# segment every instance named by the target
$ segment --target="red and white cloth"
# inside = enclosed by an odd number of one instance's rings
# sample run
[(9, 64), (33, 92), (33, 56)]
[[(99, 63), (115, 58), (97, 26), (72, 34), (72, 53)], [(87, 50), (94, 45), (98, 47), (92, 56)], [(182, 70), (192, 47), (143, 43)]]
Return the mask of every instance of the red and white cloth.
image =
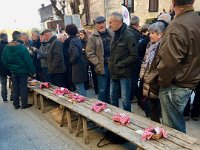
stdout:
[(49, 88), (50, 87), (50, 83), (48, 82), (44, 82), (40, 84), (40, 89), (45, 88)]
[(72, 93), (72, 92), (68, 94), (68, 98), (69, 98), (73, 101), (80, 103), (80, 102), (84, 102), (86, 99), (87, 98), (83, 96), (76, 93)]
[(67, 94), (71, 93), (67, 88), (59, 87), (55, 89), (53, 93), (56, 95), (61, 96), (65, 95), (63, 94)]
[(115, 115), (115, 117), (114, 115), (112, 119), (117, 122), (118, 122), (122, 125), (128, 125), (130, 122), (130, 118), (127, 114), (123, 113), (119, 113)]
[(107, 105), (106, 103), (102, 102), (95, 102), (92, 106), (92, 110), (96, 111), (94, 112), (99, 112), (105, 109), (106, 109)]
[(160, 134), (161, 132), (162, 136), (162, 137), (167, 138), (167, 133), (163, 128), (157, 127), (156, 128), (150, 127), (151, 128), (146, 128), (144, 132), (143, 131), (142, 140), (147, 140), (151, 139), (151, 137), (155, 134)]

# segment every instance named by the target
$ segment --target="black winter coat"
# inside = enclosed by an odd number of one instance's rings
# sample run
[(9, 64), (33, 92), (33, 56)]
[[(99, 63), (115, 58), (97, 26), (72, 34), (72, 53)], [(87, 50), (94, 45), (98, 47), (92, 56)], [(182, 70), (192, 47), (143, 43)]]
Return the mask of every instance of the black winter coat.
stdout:
[(5, 41), (0, 41), (0, 74), (1, 76), (5, 76), (10, 75), (10, 71), (6, 68), (1, 59), (2, 54), (4, 47), (9, 43)]
[(58, 40), (56, 36), (52, 36), (50, 40), (49, 41), (50, 44), (47, 55), (47, 60), (48, 70), (50, 74), (63, 73), (67, 70), (66, 69), (64, 62), (63, 50), (62, 43)]
[(130, 78), (133, 76), (134, 70), (134, 65), (136, 65), (136, 63), (138, 56), (138, 51), (135, 37), (134, 36), (127, 28), (125, 24), (124, 23), (119, 32), (120, 32), (120, 38), (115, 41), (114, 41), (116, 34), (116, 32), (111, 43), (111, 56), (109, 65), (109, 69), (111, 77), (111, 79), (115, 79)]
[(68, 51), (69, 53), (69, 60), (72, 65), (72, 79), (73, 83), (82, 83), (86, 81), (87, 79), (87, 74), (86, 67), (83, 56), (82, 51), (82, 44), (80, 39), (76, 37), (71, 37), (71, 39)]

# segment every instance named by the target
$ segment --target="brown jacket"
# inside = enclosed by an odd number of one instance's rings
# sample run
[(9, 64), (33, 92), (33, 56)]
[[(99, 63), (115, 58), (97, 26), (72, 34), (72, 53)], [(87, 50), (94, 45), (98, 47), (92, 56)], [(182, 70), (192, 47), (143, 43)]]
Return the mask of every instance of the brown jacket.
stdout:
[[(85, 51), (85, 53), (89, 61), (93, 64), (95, 68), (95, 72), (98, 74), (104, 74), (104, 49), (102, 39), (100, 35), (96, 29), (89, 37), (88, 40)], [(108, 30), (110, 37), (111, 39), (112, 35), (111, 31)]]
[(171, 86), (169, 85), (174, 85), (180, 87), (194, 89), (200, 80), (200, 23), (200, 17), (198, 13), (194, 11), (193, 7), (190, 6), (186, 8), (178, 15), (175, 18), (169, 25), (164, 34), (160, 45), (159, 56), (160, 61), (157, 67), (159, 74), (159, 85), (165, 88)]
[(146, 61), (147, 61), (148, 54), (149, 55), (150, 55), (150, 51), (152, 51), (152, 49), (149, 49), (151, 43), (148, 44), (146, 52), (141, 66), (140, 75), (140, 79), (143, 80), (143, 96), (147, 97), (148, 98), (154, 99), (158, 99), (158, 93), (159, 89), (158, 82), (158, 73), (157, 66), (159, 62), (158, 55), (157, 56), (158, 50), (158, 49), (160, 41), (159, 40), (156, 46), (155, 44), (154, 50), (155, 52), (154, 57), (152, 62), (149, 67)]

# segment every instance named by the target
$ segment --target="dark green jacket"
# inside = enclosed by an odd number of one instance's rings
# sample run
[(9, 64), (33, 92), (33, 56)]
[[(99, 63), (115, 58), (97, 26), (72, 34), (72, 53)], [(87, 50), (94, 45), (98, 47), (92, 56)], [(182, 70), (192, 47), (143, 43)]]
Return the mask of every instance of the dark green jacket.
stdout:
[(12, 74), (19, 75), (31, 75), (35, 74), (35, 68), (30, 55), (28, 51), (25, 46), (16, 41), (12, 41), (7, 45), (5, 47), (2, 54), (2, 60), (6, 67), (10, 70)]
[[(133, 73), (133, 66), (134, 66), (138, 56), (138, 52), (135, 38), (131, 31), (127, 30), (127, 27), (124, 23), (121, 29), (119, 38), (115, 43), (113, 39), (111, 43), (111, 56), (109, 65), (109, 69), (111, 77), (111, 79), (117, 79), (128, 78), (132, 77)], [(115, 34), (113, 38), (114, 40), (115, 38)]]

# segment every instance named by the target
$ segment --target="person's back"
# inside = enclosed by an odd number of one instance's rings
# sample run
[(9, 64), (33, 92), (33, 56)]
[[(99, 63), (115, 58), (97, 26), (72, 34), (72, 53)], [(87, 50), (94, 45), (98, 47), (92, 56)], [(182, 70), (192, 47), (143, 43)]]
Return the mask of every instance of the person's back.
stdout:
[[(165, 79), (166, 80), (159, 84), (168, 84), (166, 85), (171, 84), (168, 78), (169, 77), (174, 76), (173, 82), (172, 84), (182, 87), (185, 87), (194, 89), (198, 83), (200, 79), (200, 66), (199, 68), (200, 62), (200, 53), (199, 49), (200, 37), (200, 15), (196, 12), (193, 11), (193, 7), (188, 7), (180, 14), (176, 16), (174, 20), (172, 20), (165, 33), (166, 36), (164, 36), (163, 41), (167, 38), (169, 38), (169, 36), (167, 35), (172, 35), (170, 38), (178, 38), (177, 42), (181, 42), (183, 44), (179, 47), (175, 48), (178, 49), (182, 56), (180, 57), (178, 51), (174, 54), (176, 58), (175, 62), (173, 61), (168, 62), (168, 65), (173, 65), (178, 63), (180, 65), (174, 71), (170, 70), (170, 76), (168, 73)], [(165, 56), (165, 51), (162, 55), (170, 60), (171, 55), (167, 54)], [(170, 47), (174, 47), (178, 43), (173, 43), (177, 41), (175, 41), (170, 43)], [(167, 70), (166, 69), (163, 73), (163, 74), (167, 72)], [(161, 49), (163, 47), (164, 49), (164, 45), (161, 45)], [(162, 73), (162, 71), (160, 68), (160, 73)], [(172, 73), (177, 72), (174, 74)]]
[(34, 66), (32, 65), (32, 61), (30, 55), (25, 47), (17, 41), (11, 41), (4, 49), (3, 55), (6, 61), (6, 65), (7, 65), (11, 72), (11, 73), (19, 75), (21, 74), (25, 74), (29, 75), (30, 73), (33, 74), (34, 74), (35, 70)]
[(21, 103), (22, 109), (28, 108), (32, 105), (27, 104), (28, 98), (28, 93), (27, 86), (28, 76), (30, 75), (34, 75), (35, 73), (35, 68), (30, 55), (28, 51), (22, 43), (21, 45), (21, 33), (17, 31), (14, 31), (12, 35), (13, 37), (13, 41), (12, 41), (4, 48), (2, 56), (2, 60), (3, 62), (6, 66), (10, 70), (12, 74), (13, 90), (13, 104), (16, 110), (20, 108), (20, 104), (19, 100), (21, 97)]
[(162, 112), (163, 124), (167, 125), (182, 132), (186, 132), (186, 127), (185, 120), (183, 115), (183, 111), (191, 95), (192, 91), (197, 85), (200, 81), (200, 53), (199, 48), (200, 38), (200, 15), (196, 12), (194, 12), (193, 4), (195, 0), (172, 0), (172, 2), (174, 9), (176, 15), (167, 28), (162, 41), (160, 45), (160, 50), (158, 56), (160, 61), (157, 67), (159, 75), (158, 82), (160, 87), (159, 92), (159, 96), (161, 104)]
[[(1, 59), (1, 56), (3, 52), (4, 47), (8, 44), (7, 38), (7, 34), (2, 33), (0, 36), (0, 71), (1, 69), (0, 74), (2, 76), (7, 76), (9, 74), (9, 70), (6, 68)], [(6, 37), (6, 39), (3, 39), (3, 37)]]
[(4, 47), (8, 44), (8, 39), (7, 34), (3, 33), (1, 33), (0, 36), (0, 75), (1, 91), (1, 95), (4, 102), (7, 102), (7, 92), (8, 94), (7, 89), (7, 75), (10, 75), (10, 71), (6, 68), (1, 59), (1, 56), (3, 52)]

